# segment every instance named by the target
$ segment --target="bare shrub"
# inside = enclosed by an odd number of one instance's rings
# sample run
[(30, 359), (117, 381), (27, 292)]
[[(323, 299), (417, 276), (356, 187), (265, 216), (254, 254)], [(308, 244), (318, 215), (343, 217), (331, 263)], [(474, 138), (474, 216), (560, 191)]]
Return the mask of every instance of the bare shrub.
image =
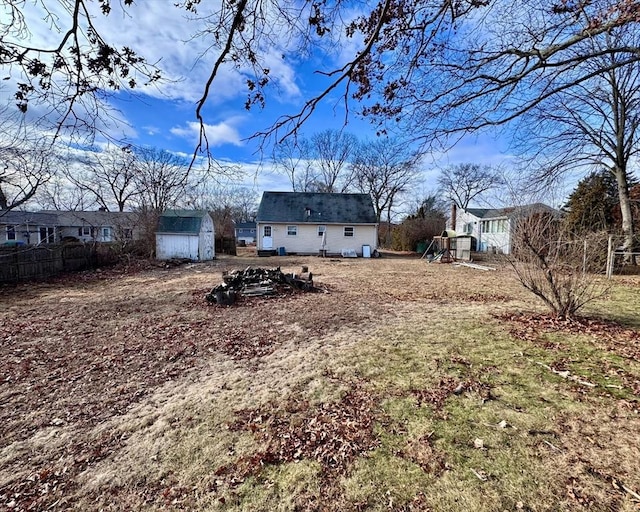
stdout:
[(432, 240), (434, 236), (439, 236), (445, 228), (445, 222), (444, 217), (434, 217), (420, 218), (419, 217), (406, 219), (402, 224), (393, 228), (392, 235), (392, 249), (403, 251), (412, 251), (416, 249), (418, 243)]
[(572, 236), (554, 214), (539, 212), (520, 218), (513, 231), (513, 252), (508, 258), (521, 284), (542, 300), (557, 318), (571, 318), (586, 304), (604, 295), (608, 290), (608, 285), (597, 273), (604, 269), (602, 240), (606, 240), (606, 234), (591, 234), (580, 237)]

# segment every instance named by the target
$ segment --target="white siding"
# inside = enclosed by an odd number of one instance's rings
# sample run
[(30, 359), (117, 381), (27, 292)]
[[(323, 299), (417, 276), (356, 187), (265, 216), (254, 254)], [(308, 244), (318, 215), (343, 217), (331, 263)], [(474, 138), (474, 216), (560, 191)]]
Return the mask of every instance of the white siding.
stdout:
[(205, 215), (202, 220), (199, 238), (199, 261), (206, 261), (214, 259), (215, 255), (215, 239), (213, 219), (209, 215)]
[(510, 233), (508, 231), (504, 233), (482, 233), (480, 247), (483, 251), (487, 251), (508, 254), (510, 253)]
[[(496, 252), (501, 252), (506, 254), (510, 254), (511, 228), (511, 221), (505, 217), (500, 217), (481, 219), (463, 210), (458, 210), (456, 218), (456, 234), (460, 235), (465, 234), (470, 234), (477, 239), (477, 250), (481, 252), (492, 251), (494, 247)], [(504, 220), (506, 225), (505, 232), (489, 232), (481, 233), (482, 221), (496, 221), (499, 220)], [(471, 232), (465, 232), (465, 226), (471, 225), (472, 229)]]
[(187, 258), (196, 261), (200, 258), (198, 249), (199, 243), (199, 235), (171, 234), (156, 234), (156, 257), (160, 260), (165, 260), (173, 258)]
[[(273, 249), (285, 247), (286, 252), (293, 252), (303, 254), (318, 254), (322, 244), (322, 236), (318, 236), (318, 224), (288, 224), (258, 223), (258, 238), (257, 245), (258, 249), (262, 249), (262, 226), (267, 225), (272, 226)], [(335, 225), (327, 224), (325, 250), (330, 254), (339, 254), (344, 249), (352, 249), (362, 256), (362, 245), (369, 245), (372, 251), (377, 249), (377, 227), (373, 225), (348, 224), (354, 228), (354, 237), (344, 237), (344, 225)], [(293, 236), (287, 235), (287, 227), (291, 225), (297, 226), (297, 235)]]
[[(456, 221), (456, 234), (459, 235), (467, 234), (472, 236), (478, 239), (480, 234), (480, 219), (477, 217), (463, 210), (459, 209), (457, 212)], [(472, 229), (469, 231), (464, 229), (467, 227)]]

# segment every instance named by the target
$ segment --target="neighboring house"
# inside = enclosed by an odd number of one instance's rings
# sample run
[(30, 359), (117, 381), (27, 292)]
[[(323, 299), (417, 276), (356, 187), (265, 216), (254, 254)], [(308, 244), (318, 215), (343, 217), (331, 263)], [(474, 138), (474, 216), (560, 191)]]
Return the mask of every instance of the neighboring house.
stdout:
[(0, 214), (0, 244), (11, 245), (34, 245), (46, 243), (58, 243), (64, 241), (97, 242), (109, 242), (136, 239), (141, 237), (141, 228), (138, 214), (129, 212), (87, 211), (48, 211), (34, 212), (8, 211)]
[(27, 212), (11, 210), (6, 212), (0, 212), (0, 245), (33, 245), (50, 243), (54, 243), (60, 240), (59, 233), (59, 224), (57, 214), (45, 213)]
[(57, 215), (59, 231), (59, 240), (71, 241), (75, 240), (87, 243), (92, 242), (108, 242), (140, 239), (142, 231), (139, 214), (132, 212), (86, 211), (47, 211), (48, 214)]
[(480, 252), (493, 252), (510, 254), (512, 249), (513, 232), (517, 227), (517, 219), (535, 212), (547, 212), (558, 213), (554, 209), (542, 203), (534, 203), (534, 204), (496, 209), (469, 208), (465, 210), (457, 210), (455, 226), (457, 235), (462, 236), (472, 236), (475, 240), (476, 250)]
[(235, 234), (236, 242), (240, 244), (244, 243), (246, 245), (254, 244), (256, 241), (256, 222), (246, 222), (242, 223), (235, 223)]
[(159, 218), (156, 234), (156, 259), (165, 260), (175, 258), (185, 258), (194, 261), (203, 261), (215, 259), (215, 239), (213, 219), (207, 211), (185, 210), (165, 211)]
[(326, 254), (356, 254), (360, 256), (370, 254), (377, 249), (377, 227), (376, 216), (370, 196), (365, 194), (310, 193), (303, 192), (264, 192), (259, 207), (256, 220), (258, 250), (275, 250), (283, 247), (287, 253), (308, 254), (318, 254), (322, 251)]

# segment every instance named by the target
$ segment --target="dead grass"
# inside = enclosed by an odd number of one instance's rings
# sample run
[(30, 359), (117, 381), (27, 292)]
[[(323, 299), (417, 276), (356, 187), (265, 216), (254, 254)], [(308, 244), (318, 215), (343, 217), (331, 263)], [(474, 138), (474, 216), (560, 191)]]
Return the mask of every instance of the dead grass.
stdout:
[[(622, 325), (591, 321), (589, 329), (538, 322), (544, 310), (523, 290), (507, 268), (486, 272), (406, 258), (370, 260), (300, 258), (259, 258), (248, 254), (207, 264), (132, 272), (102, 272), (1, 290), (0, 349), (4, 363), (0, 369), (0, 509), (21, 510), (465, 510), (638, 510), (640, 479), (637, 469), (640, 458), (640, 371), (637, 311), (640, 280), (627, 276), (614, 281), (611, 297), (587, 311), (594, 317), (613, 319)], [(295, 270), (304, 263), (331, 293), (254, 299), (229, 308), (206, 305), (203, 295), (220, 282), (223, 270), (256, 265)]]

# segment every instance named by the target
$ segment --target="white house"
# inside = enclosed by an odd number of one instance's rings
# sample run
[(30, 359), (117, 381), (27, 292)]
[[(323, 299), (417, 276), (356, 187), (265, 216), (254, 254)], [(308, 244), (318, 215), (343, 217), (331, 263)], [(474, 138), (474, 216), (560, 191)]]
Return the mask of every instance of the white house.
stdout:
[(142, 230), (139, 214), (132, 212), (113, 212), (101, 210), (97, 211), (51, 211), (45, 212), (57, 215), (59, 236), (60, 240), (75, 240), (83, 242), (108, 242), (140, 239)]
[(350, 254), (369, 256), (377, 249), (377, 221), (371, 198), (368, 194), (311, 193), (307, 192), (264, 192), (261, 200), (256, 219), (257, 247), (258, 251), (282, 250), (287, 253), (306, 254)]
[(166, 260), (174, 258), (185, 258), (194, 261), (205, 261), (215, 259), (215, 243), (213, 219), (208, 212), (191, 210), (174, 210), (165, 212), (160, 216), (156, 233), (156, 258), (160, 260)]
[(244, 222), (242, 223), (235, 223), (235, 232), (236, 242), (242, 244), (248, 245), (256, 243), (256, 222)]
[(60, 241), (60, 231), (58, 218), (55, 213), (29, 212), (19, 211), (6, 211), (0, 213), (0, 244), (10, 246), (21, 245), (35, 245), (53, 243)]
[(109, 242), (139, 239), (141, 235), (141, 228), (138, 214), (130, 212), (84, 211), (44, 211), (38, 212), (8, 211), (0, 214), (0, 244), (7, 245), (34, 245), (56, 243), (67, 241), (94, 242)]
[(542, 203), (536, 203), (527, 205), (497, 209), (470, 208), (457, 210), (455, 222), (455, 230), (458, 235), (471, 235), (475, 240), (475, 249), (479, 252), (492, 252), (510, 254), (512, 249), (513, 232), (517, 227), (517, 219), (535, 212), (549, 212), (558, 213), (554, 209)]

